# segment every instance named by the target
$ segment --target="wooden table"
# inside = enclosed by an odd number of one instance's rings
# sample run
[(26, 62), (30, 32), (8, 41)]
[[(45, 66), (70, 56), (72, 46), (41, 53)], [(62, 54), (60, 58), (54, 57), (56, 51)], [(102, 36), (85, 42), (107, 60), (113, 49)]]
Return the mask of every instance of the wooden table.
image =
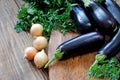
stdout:
[(33, 37), (28, 33), (26, 32), (16, 33), (14, 29), (14, 26), (17, 20), (17, 16), (16, 18), (18, 12), (18, 8), (23, 4), (22, 0), (0, 0), (0, 80), (48, 80), (48, 73), (46, 69), (37, 69), (33, 63), (33, 62), (28, 61), (23, 58), (24, 53), (24, 49), (29, 46), (32, 46)]
[[(0, 0), (0, 80), (49, 80), (48, 74), (48, 70), (46, 69), (40, 69), (36, 68), (33, 62), (28, 61), (23, 58), (24, 53), (24, 49), (29, 46), (32, 46), (32, 42), (34, 38), (28, 33), (26, 32), (16, 33), (14, 29), (14, 25), (16, 24), (17, 18), (18, 8), (23, 4), (22, 0)], [(116, 1), (119, 3), (120, 5), (120, 1)]]

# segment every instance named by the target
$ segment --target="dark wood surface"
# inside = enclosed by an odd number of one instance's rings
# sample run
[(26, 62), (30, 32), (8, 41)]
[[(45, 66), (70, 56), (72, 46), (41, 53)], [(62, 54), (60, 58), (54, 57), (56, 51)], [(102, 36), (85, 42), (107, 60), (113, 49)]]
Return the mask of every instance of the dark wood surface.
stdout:
[[(94, 57), (95, 53), (86, 55), (86, 56), (81, 56), (74, 58), (69, 59), (65, 61), (53, 63), (53, 64), (49, 66), (49, 70), (47, 72), (47, 69), (40, 69), (36, 68), (33, 62), (28, 61), (23, 58), (24, 53), (24, 49), (27, 47), (32, 46), (32, 43), (34, 39), (30, 34), (29, 32), (25, 32), (17, 33), (15, 32), (14, 27), (16, 23), (17, 19), (17, 15), (19, 7), (25, 3), (21, 0), (0, 0), (0, 80), (89, 80), (88, 77), (85, 76), (85, 72), (93, 61), (93, 59), (87, 59), (87, 64), (86, 61), (87, 56), (91, 57)], [(52, 55), (57, 45), (64, 41), (69, 39), (77, 35), (78, 34), (71, 34), (71, 33), (64, 36), (58, 31), (56, 31), (52, 33), (51, 37), (51, 41), (49, 44), (48, 49), (48, 53), (49, 59)], [(117, 1), (119, 5), (120, 3), (120, 1), (118, 0)], [(60, 38), (58, 38), (54, 37), (56, 36)], [(56, 40), (58, 41), (55, 42), (55, 39)], [(52, 47), (51, 45), (52, 43)], [(53, 42), (54, 41), (54, 44)]]
[(18, 8), (23, 4), (22, 0), (0, 0), (0, 80), (48, 80), (48, 74), (47, 70), (43, 69), (37, 69), (33, 63), (33, 62), (28, 61), (23, 58), (24, 53), (24, 49), (29, 46), (32, 46), (32, 42), (34, 38), (30, 35), (31, 34), (26, 32), (16, 33), (14, 29), (15, 22), (16, 24), (17, 18)]

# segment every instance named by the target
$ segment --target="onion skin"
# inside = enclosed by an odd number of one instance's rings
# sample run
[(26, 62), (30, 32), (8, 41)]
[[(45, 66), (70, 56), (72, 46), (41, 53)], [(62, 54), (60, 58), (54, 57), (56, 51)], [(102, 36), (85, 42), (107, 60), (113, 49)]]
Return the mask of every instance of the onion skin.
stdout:
[(32, 26), (30, 30), (31, 35), (35, 37), (41, 36), (43, 31), (43, 26), (40, 24), (32, 24)]
[(42, 36), (37, 37), (33, 42), (33, 45), (37, 50), (41, 50), (45, 48), (46, 48), (48, 43), (46, 38)]
[(34, 58), (34, 62), (37, 68), (41, 68), (46, 64), (48, 60), (48, 56), (47, 55), (44, 51), (43, 49), (42, 51), (37, 53)]
[(24, 53), (24, 58), (28, 60), (33, 60), (35, 55), (36, 55), (37, 51), (34, 47), (27, 47), (24, 52), (25, 54)]

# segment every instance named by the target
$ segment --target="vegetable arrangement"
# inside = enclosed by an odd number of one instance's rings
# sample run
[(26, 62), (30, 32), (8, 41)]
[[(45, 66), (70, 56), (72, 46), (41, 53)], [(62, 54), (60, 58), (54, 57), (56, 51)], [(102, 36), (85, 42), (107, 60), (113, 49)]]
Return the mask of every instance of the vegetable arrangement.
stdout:
[[(87, 53), (95, 51), (99, 51), (95, 58), (95, 61), (88, 71), (87, 74), (91, 79), (96, 78), (103, 78), (106, 80), (118, 80), (120, 77), (120, 62), (119, 64), (120, 58), (120, 40), (119, 42), (120, 36), (120, 8), (117, 3), (113, 0), (75, 0), (77, 1), (71, 0), (64, 0), (66, 1), (58, 0), (52, 0), (54, 1), (46, 0), (41, 1), (33, 0), (23, 0), (28, 3), (30, 4), (26, 7), (24, 7), (20, 8), (18, 15), (18, 20), (15, 26), (15, 31), (20, 32), (24, 30), (29, 30), (30, 28), (30, 33), (36, 38), (33, 42), (33, 47), (29, 47), (25, 49), (25, 53), (24, 57), (28, 60), (34, 60), (35, 65), (39, 68), (43, 67), (43, 65), (46, 69), (53, 61), (57, 59), (60, 60), (68, 59), (68, 58), (86, 54)], [(46, 38), (47, 36), (48, 40), (53, 29), (58, 29), (64, 34), (69, 31), (76, 31), (76, 30), (82, 34), (74, 38), (60, 44), (56, 49), (55, 53), (52, 58), (48, 61), (48, 58), (44, 50), (47, 46), (48, 42)], [(110, 37), (110, 39), (106, 41), (105, 35), (106, 37), (106, 35)], [(71, 5), (71, 3), (74, 3), (75, 1), (76, 3)], [(38, 24), (33, 24), (35, 23), (40, 23)]]
[[(119, 38), (120, 38), (119, 33), (120, 30), (116, 30), (115, 35), (101, 48), (98, 52), (98, 53), (95, 58), (95, 62), (93, 64), (90, 68), (88, 72), (87, 71), (87, 76), (88, 74), (91, 78), (95, 77), (100, 78), (104, 78), (106, 80), (110, 80), (108, 79), (113, 80), (117, 80), (120, 78), (119, 74), (120, 76), (120, 74), (119, 70), (120, 71), (119, 67), (120, 69), (119, 61), (115, 59), (110, 59), (116, 55), (117, 56), (118, 56), (118, 52), (120, 51), (119, 45), (120, 47), (119, 43), (120, 45)], [(116, 1), (108, 0), (103, 0), (104, 1), (104, 5), (105, 5), (107, 6), (102, 6), (106, 8), (107, 11), (108, 9), (108, 11), (113, 17), (116, 21), (119, 27), (119, 23), (118, 18), (120, 18), (117, 13), (119, 13), (120, 10), (118, 9), (120, 9), (116, 3), (114, 2)], [(108, 60), (109, 58), (110, 60), (110, 61)], [(113, 7), (114, 9), (111, 8)], [(100, 1), (102, 2), (102, 0)], [(114, 4), (114, 8), (113, 6)], [(118, 57), (117, 59), (119, 59)]]
[(41, 24), (33, 24), (31, 28), (30, 29), (31, 36), (32, 34), (34, 38), (35, 36), (35, 40), (33, 42), (33, 47), (27, 47), (24, 52), (24, 58), (28, 60), (34, 60), (34, 64), (35, 64), (37, 68), (41, 68), (47, 63), (48, 59), (48, 57), (44, 50), (47, 46), (48, 42), (46, 38), (43, 36), (42, 37), (43, 27)]
[[(96, 54), (95, 60), (93, 64), (93, 66), (92, 64), (88, 72), (88, 73), (91, 77), (91, 74), (93, 76), (96, 74), (93, 74), (97, 72), (96, 66), (97, 67), (98, 65), (98, 68), (100, 64), (100, 67), (102, 63), (102, 65), (105, 64), (105, 59), (109, 59), (113, 57), (118, 54), (119, 50), (120, 52), (120, 46), (119, 48), (120, 44), (120, 40), (119, 42), (120, 34), (119, 36), (120, 32), (120, 28), (119, 30), (113, 38), (107, 43), (99, 50), (97, 56)], [(118, 80), (119, 76), (118, 78), (114, 78), (114, 75), (112, 78), (112, 80), (115, 79), (113, 80)], [(117, 65), (113, 67), (115, 68), (113, 69), (116, 69)], [(117, 76), (114, 72), (113, 70), (112, 76), (114, 73), (116, 76)], [(94, 70), (96, 70), (96, 72), (93, 73)], [(120, 70), (118, 67), (117, 70)], [(119, 62), (118, 66), (120, 64)], [(120, 72), (118, 72), (119, 73), (120, 75)]]
[(38, 23), (43, 25), (44, 26), (43, 31), (43, 35), (49, 39), (50, 35), (52, 30), (59, 29), (64, 35), (67, 32), (71, 31), (75, 31), (75, 29), (74, 25), (75, 25), (69, 15), (70, 15), (71, 8), (71, 4), (70, 3), (76, 2), (73, 0), (52, 0), (54, 1), (46, 0), (22, 0), (24, 1), (29, 4), (27, 5), (29, 6), (24, 6), (20, 8), (17, 16), (19, 20), (17, 22), (15, 26), (15, 30), (18, 32), (25, 31), (29, 30), (32, 25), (32, 23)]
[(98, 32), (92, 32), (90, 33), (84, 34), (76, 37), (65, 42), (59, 45), (56, 50), (54, 55), (45, 66), (45, 68), (52, 62), (57, 59), (61, 59), (62, 60), (75, 56), (82, 55), (86, 53), (96, 51), (103, 45), (105, 40), (104, 41), (104, 36), (102, 35)]
[[(77, 55), (82, 55), (86, 53), (91, 52), (92, 50), (95, 51), (98, 49), (93, 50), (96, 46), (93, 45), (96, 44), (99, 48), (98, 53), (95, 58), (95, 61), (86, 74), (92, 78), (103, 78), (106, 80), (110, 79), (111, 80), (118, 80), (120, 77), (120, 64), (118, 60), (118, 53), (120, 50), (119, 45), (120, 47), (120, 43), (119, 39), (120, 37), (119, 35), (120, 31), (118, 23), (112, 14), (102, 5), (97, 2), (98, 1), (83, 0), (83, 3), (79, 5), (82, 5), (84, 2), (84, 6), (85, 7), (76, 5), (72, 6), (72, 13), (71, 11), (72, 16), (71, 16), (75, 23), (78, 28), (79, 29), (84, 31), (85, 29), (87, 32), (87, 26), (88, 28), (87, 21), (89, 24), (93, 24), (89, 22), (92, 19), (95, 23), (96, 26), (92, 27), (98, 29), (94, 31), (100, 32), (102, 36), (103, 36), (107, 35), (111, 37), (110, 38), (104, 45), (104, 42), (105, 40), (101, 38), (102, 40), (100, 47), (97, 45), (99, 42), (99, 40), (97, 42), (96, 38), (98, 39), (101, 39), (97, 37), (94, 36), (96, 35), (91, 35), (89, 34), (94, 33), (93, 31), (91, 32), (88, 31), (86, 34), (79, 35), (79, 36), (65, 42), (59, 45), (56, 49), (55, 53), (51, 59), (48, 62), (45, 66), (45, 68), (52, 62), (57, 59), (61, 60), (64, 59), (70, 58), (71, 56), (73, 57)], [(90, 13), (88, 16), (88, 14), (86, 15), (85, 11)], [(84, 16), (85, 19), (81, 18)], [(112, 58), (116, 56), (116, 60), (115, 58)], [(110, 70), (109, 72), (109, 68), (111, 68)], [(91, 19), (90, 18), (91, 15)], [(83, 24), (82, 22), (83, 20)], [(88, 25), (90, 26), (92, 25)], [(88, 37), (85, 37), (86, 36)], [(90, 48), (90, 51), (89, 50)]]

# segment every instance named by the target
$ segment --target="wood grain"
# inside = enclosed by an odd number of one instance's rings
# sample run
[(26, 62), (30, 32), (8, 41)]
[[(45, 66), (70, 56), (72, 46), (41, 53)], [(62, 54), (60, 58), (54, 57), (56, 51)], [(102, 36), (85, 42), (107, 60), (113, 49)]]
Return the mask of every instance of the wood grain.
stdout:
[[(89, 80), (88, 76), (87, 78), (86, 75), (86, 71), (87, 71), (94, 60), (94, 55), (95, 57), (96, 52), (92, 53), (89, 53), (85, 55), (81, 56), (79, 56), (65, 60), (66, 61), (58, 61), (58, 60), (52, 63), (49, 67), (49, 76), (50, 80)], [(58, 45), (65, 41), (74, 37), (78, 35), (79, 34), (73, 33), (69, 33), (65, 35), (63, 35), (58, 31), (53, 31), (49, 42), (48, 51), (48, 55), (50, 59), (54, 53), (55, 50)]]
[[(48, 80), (48, 76), (47, 69), (37, 69), (33, 63), (33, 62), (28, 61), (23, 58), (24, 53), (24, 49), (29, 46), (32, 46), (32, 42), (34, 38), (28, 33), (26, 32), (16, 33), (14, 29), (15, 24), (17, 20), (17, 17), (18, 9), (22, 3), (23, 3), (22, 0), (0, 0), (0, 80)], [(18, 6), (19, 4), (19, 7)]]

